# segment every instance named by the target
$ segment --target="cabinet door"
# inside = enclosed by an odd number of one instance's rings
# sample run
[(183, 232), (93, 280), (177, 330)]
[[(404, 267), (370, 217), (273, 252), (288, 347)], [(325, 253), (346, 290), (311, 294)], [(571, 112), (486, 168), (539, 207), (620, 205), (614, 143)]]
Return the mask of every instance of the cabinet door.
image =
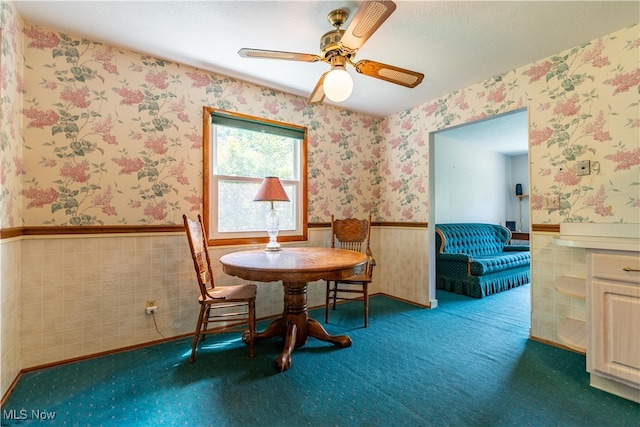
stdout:
[(636, 388), (640, 388), (640, 286), (593, 280), (593, 288), (592, 313), (593, 317), (592, 330), (592, 342), (589, 350), (590, 372), (595, 371), (601, 375), (619, 380)]

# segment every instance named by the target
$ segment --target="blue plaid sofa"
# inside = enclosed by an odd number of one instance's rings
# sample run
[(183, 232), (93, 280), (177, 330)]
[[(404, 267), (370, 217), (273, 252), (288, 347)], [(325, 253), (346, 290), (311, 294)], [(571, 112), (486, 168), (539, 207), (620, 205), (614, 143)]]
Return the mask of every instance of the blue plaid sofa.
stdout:
[(529, 283), (530, 279), (530, 253), (528, 245), (508, 245), (512, 233), (507, 228), (500, 225), (477, 223), (436, 224), (436, 288), (447, 291), (479, 298)]

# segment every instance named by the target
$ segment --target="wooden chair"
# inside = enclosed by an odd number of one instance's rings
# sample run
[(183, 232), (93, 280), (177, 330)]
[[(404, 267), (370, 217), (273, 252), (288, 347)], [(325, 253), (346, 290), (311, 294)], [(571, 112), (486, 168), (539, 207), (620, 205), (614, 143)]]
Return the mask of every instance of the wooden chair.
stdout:
[[(364, 247), (364, 251), (368, 258), (368, 262), (365, 271), (361, 274), (337, 281), (326, 281), (325, 323), (329, 323), (329, 305), (332, 304), (334, 311), (336, 308), (336, 301), (355, 300), (362, 298), (364, 303), (364, 326), (368, 328), (368, 286), (372, 281), (372, 277), (373, 269), (376, 263), (370, 248), (370, 239), (371, 215), (369, 215), (368, 220), (363, 220), (352, 218), (335, 220), (333, 214), (331, 217), (331, 247), (362, 252)], [(347, 295), (360, 294), (359, 296), (349, 296)]]
[(210, 322), (231, 322), (231, 325), (223, 326), (236, 326), (248, 323), (248, 331), (244, 331), (242, 340), (248, 344), (250, 357), (254, 357), (255, 313), (255, 304), (257, 289), (256, 284), (249, 284), (215, 287), (208, 247), (201, 216), (198, 214), (198, 221), (190, 220), (186, 215), (182, 215), (200, 290), (199, 302), (200, 308), (191, 351), (190, 363), (194, 363), (197, 343), (200, 336), (204, 342), (206, 334), (219, 333), (221, 328), (213, 329), (208, 328)]

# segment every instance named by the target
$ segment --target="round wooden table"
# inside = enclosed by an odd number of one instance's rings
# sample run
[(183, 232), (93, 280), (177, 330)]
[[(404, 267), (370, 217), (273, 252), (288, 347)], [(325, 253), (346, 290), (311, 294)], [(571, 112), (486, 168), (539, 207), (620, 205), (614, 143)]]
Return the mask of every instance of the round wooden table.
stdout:
[(331, 248), (285, 248), (277, 252), (269, 252), (262, 250), (241, 251), (225, 255), (220, 258), (222, 269), (226, 274), (248, 280), (262, 282), (282, 281), (284, 289), (284, 309), (282, 317), (274, 321), (263, 332), (255, 334), (255, 340), (258, 341), (279, 335), (284, 336), (285, 342), (284, 351), (275, 359), (276, 367), (283, 372), (291, 367), (291, 353), (294, 348), (303, 346), (307, 341), (308, 335), (331, 343), (340, 348), (350, 347), (352, 343), (348, 336), (332, 336), (327, 333), (320, 323), (308, 317), (307, 296), (307, 283), (319, 280), (336, 280), (343, 279), (362, 272), (366, 266), (367, 258), (363, 253)]

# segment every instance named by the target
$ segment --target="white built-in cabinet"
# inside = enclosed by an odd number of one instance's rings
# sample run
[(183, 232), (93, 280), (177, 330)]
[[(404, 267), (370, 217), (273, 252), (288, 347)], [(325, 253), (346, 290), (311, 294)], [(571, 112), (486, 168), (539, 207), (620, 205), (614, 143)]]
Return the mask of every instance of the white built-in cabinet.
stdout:
[(585, 321), (567, 318), (559, 325), (558, 336), (570, 348), (586, 353), (586, 368), (590, 374), (590, 384), (595, 387), (640, 403), (640, 237), (640, 224), (566, 224), (561, 224), (561, 236), (553, 241), (560, 245), (586, 248), (586, 279), (561, 277), (556, 280), (556, 290), (569, 296), (586, 299), (587, 316)]

